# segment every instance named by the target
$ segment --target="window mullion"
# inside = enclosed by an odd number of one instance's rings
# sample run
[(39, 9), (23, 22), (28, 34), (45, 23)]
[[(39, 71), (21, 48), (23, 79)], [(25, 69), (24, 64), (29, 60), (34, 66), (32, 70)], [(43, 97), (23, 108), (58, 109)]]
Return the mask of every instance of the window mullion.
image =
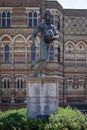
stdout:
[(6, 15), (5, 22), (6, 28), (7, 26), (7, 12)]

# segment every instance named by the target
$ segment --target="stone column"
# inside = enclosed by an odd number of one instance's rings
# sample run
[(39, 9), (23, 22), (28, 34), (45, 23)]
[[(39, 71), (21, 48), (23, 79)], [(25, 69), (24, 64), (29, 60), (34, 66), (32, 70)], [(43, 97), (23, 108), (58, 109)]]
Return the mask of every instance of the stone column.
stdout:
[(51, 114), (56, 112), (58, 110), (59, 94), (59, 77), (31, 77), (29, 78), (26, 79), (27, 99), (27, 105), (28, 117), (36, 118), (41, 117), (47, 117)]

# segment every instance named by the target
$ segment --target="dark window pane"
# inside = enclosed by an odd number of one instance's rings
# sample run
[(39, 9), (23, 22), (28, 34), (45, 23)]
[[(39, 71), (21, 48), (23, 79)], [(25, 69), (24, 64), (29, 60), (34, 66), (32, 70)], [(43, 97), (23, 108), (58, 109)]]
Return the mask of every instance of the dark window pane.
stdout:
[(7, 26), (10, 27), (10, 19), (7, 19)]
[(17, 88), (19, 88), (19, 78), (17, 81)]
[(4, 19), (2, 19), (2, 27), (5, 27), (6, 25), (6, 20)]
[(5, 53), (5, 60), (6, 62), (9, 61), (9, 53)]
[(54, 59), (54, 48), (51, 44), (49, 54), (49, 61), (53, 61)]
[(31, 53), (31, 60), (34, 61), (36, 60), (36, 54), (35, 53)]
[(24, 103), (24, 99), (18, 98), (20, 99), (15, 99), (15, 103), (19, 103), (17, 104), (21, 103)]
[(9, 46), (7, 44), (5, 47), (5, 52), (9, 52)]
[(37, 27), (37, 19), (34, 19), (34, 27)]
[(4, 79), (4, 88), (9, 88), (9, 79)]
[(7, 79), (7, 88), (9, 88), (9, 79)]
[(6, 79), (4, 79), (4, 88), (6, 88)]
[(7, 98), (3, 98), (2, 100), (1, 98), (1, 103), (11, 103), (11, 99)]
[(49, 60), (52, 61), (54, 60), (54, 54), (55, 53), (51, 52), (49, 54)]
[(34, 27), (37, 27), (37, 13), (35, 11), (34, 16)]
[(10, 13), (8, 11), (7, 16), (7, 18), (10, 18)]
[(34, 18), (37, 18), (37, 13), (35, 11), (34, 16)]
[(32, 13), (30, 11), (29, 16), (29, 18), (32, 18)]
[(36, 47), (35, 46), (31, 46), (31, 52), (34, 51), (36, 51)]
[(32, 19), (29, 19), (29, 27), (32, 27)]
[(60, 30), (60, 19), (59, 15), (57, 20), (58, 24), (58, 30)]
[(21, 88), (23, 88), (23, 80), (21, 78)]
[(36, 47), (35, 46), (31, 46), (31, 60), (34, 61), (36, 60)]
[(50, 55), (49, 57), (49, 61), (53, 61), (54, 60), (53, 56)]
[(7, 44), (4, 49), (5, 57), (5, 61), (9, 61), (9, 46)]
[(2, 14), (2, 18), (5, 18), (6, 17), (6, 13), (4, 11)]
[(17, 82), (17, 88), (23, 88), (23, 80), (22, 79), (18, 79)]
[(58, 61), (60, 64), (60, 47), (58, 47)]

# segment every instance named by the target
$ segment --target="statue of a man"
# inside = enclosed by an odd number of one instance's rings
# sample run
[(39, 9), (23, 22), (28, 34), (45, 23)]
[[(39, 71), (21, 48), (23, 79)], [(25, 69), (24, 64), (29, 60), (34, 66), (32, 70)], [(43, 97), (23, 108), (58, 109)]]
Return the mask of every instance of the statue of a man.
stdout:
[(45, 21), (44, 22), (39, 24), (37, 28), (37, 29), (34, 30), (32, 34), (32, 39), (33, 43), (31, 44), (35, 45), (35, 38), (38, 34), (38, 33), (42, 34), (40, 36), (40, 57), (35, 61), (31, 63), (30, 70), (32, 70), (34, 66), (38, 63), (39, 63), (38, 67), (34, 75), (34, 76), (38, 76), (42, 70), (43, 67), (46, 62), (47, 59), (50, 46), (50, 42), (51, 43), (55, 40), (57, 40), (59, 36), (57, 31), (54, 25), (52, 23), (51, 25), (52, 15), (51, 9), (50, 11), (49, 9), (45, 11), (44, 17)]

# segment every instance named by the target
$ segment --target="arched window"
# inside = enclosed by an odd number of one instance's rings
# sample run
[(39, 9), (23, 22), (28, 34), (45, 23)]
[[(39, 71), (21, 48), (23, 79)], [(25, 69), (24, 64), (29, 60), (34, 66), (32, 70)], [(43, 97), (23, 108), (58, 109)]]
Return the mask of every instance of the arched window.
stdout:
[(36, 59), (36, 48), (33, 44), (31, 47), (31, 61), (35, 61)]
[(6, 79), (4, 79), (4, 88), (6, 88)]
[(4, 48), (4, 61), (8, 62), (10, 60), (9, 47), (7, 44)]
[(81, 89), (85, 88), (84, 87), (84, 83), (83, 82), (79, 82), (78, 84), (78, 88)]
[(49, 61), (54, 61), (54, 48), (51, 44), (49, 52)]
[(34, 16), (34, 27), (37, 27), (37, 13), (35, 11)]
[(4, 79), (4, 88), (9, 88), (10, 86), (9, 79)]
[(30, 11), (29, 16), (29, 27), (32, 27), (32, 21), (33, 23), (32, 17), (32, 13)]
[(2, 14), (2, 19), (1, 17), (2, 23), (2, 27), (5, 27), (6, 25), (6, 13), (4, 11)]
[(60, 47), (58, 47), (58, 61), (60, 64), (60, 55), (61, 51), (60, 53)]
[(10, 27), (11, 16), (10, 12), (2, 12), (1, 18), (2, 16), (1, 21), (2, 21), (1, 24), (2, 22), (2, 27)]
[(60, 17), (59, 15), (57, 19), (58, 25), (58, 30), (60, 30)]
[(72, 89), (73, 87), (73, 83), (72, 82), (68, 82), (67, 87), (68, 89)]
[(34, 13), (30, 12), (28, 16), (29, 22), (29, 27), (37, 27), (37, 13), (35, 11)]
[(8, 11), (7, 16), (7, 26), (10, 27), (10, 13)]
[(23, 88), (23, 80), (19, 78), (18, 80), (17, 78), (17, 88)]

